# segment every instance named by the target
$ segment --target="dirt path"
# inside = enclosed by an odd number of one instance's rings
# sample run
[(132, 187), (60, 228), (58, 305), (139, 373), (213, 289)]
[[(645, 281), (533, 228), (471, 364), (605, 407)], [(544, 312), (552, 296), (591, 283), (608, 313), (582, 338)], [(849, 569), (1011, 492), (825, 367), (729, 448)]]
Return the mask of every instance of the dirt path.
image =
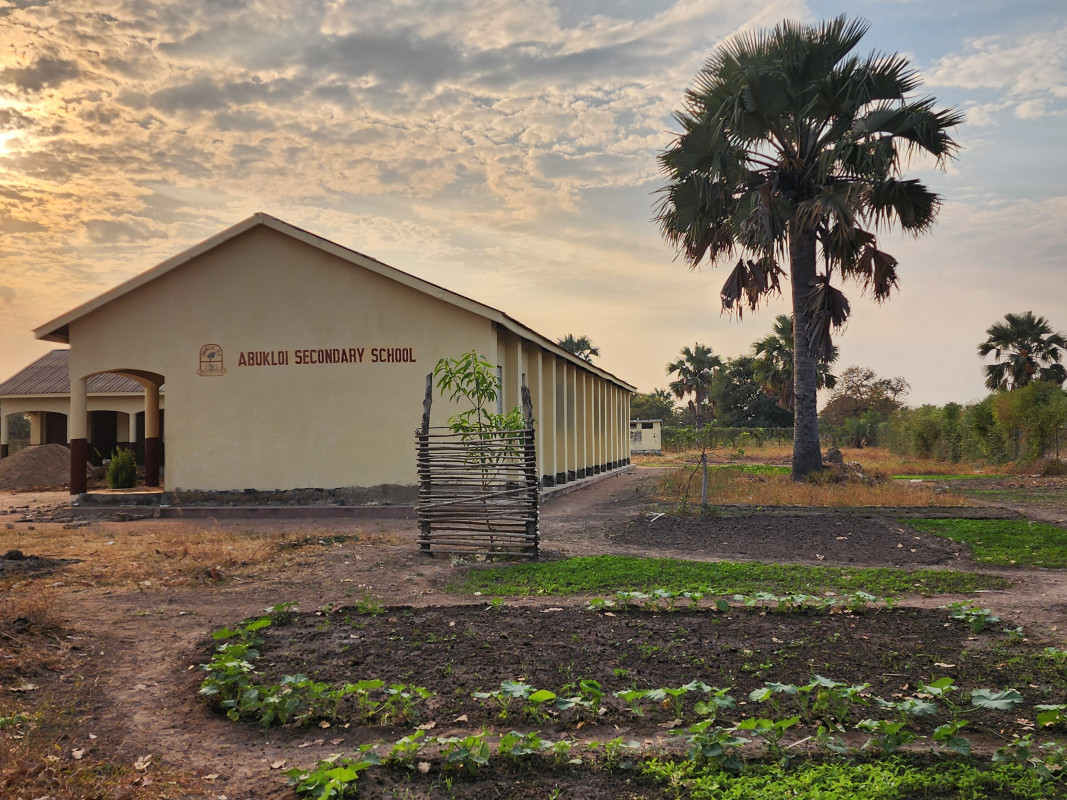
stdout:
[[(302, 610), (353, 604), (366, 595), (390, 605), (429, 606), (485, 603), (483, 599), (446, 594), (443, 587), (464, 568), (444, 558), (427, 559), (416, 551), (414, 522), (395, 520), (346, 522), (329, 521), (330, 531), (367, 534), (367, 542), (308, 549), (293, 556), (289, 566), (246, 583), (235, 579), (222, 585), (108, 590), (82, 585), (54, 586), (75, 635), (71, 640), (73, 664), (59, 680), (88, 700), (90, 714), (70, 728), (67, 747), (134, 761), (146, 757), (184, 768), (204, 780), (204, 798), (292, 798), (280, 770), (343, 750), (374, 734), (363, 729), (259, 730), (249, 725), (235, 725), (206, 710), (195, 694), (210, 650), (206, 634), (281, 601), (298, 602)], [(1006, 619), (1059, 644), (1067, 642), (1067, 581), (1057, 570), (985, 569), (950, 541), (915, 532), (887, 518), (860, 518), (839, 513), (765, 514), (691, 520), (658, 519), (646, 512), (656, 471), (643, 468), (547, 502), (542, 513), (542, 557), (548, 559), (605, 553), (849, 566), (874, 565), (974, 570), (1004, 575), (1014, 583), (1010, 591), (984, 593), (977, 601)], [(0, 496), (0, 507), (16, 515), (54, 499)], [(142, 521), (111, 525), (123, 531), (195, 524), (177, 521)], [(321, 531), (314, 521), (284, 523), (289, 530)], [(954, 598), (908, 600), (918, 607), (943, 606)], [(249, 523), (219, 522), (218, 529), (250, 527)]]

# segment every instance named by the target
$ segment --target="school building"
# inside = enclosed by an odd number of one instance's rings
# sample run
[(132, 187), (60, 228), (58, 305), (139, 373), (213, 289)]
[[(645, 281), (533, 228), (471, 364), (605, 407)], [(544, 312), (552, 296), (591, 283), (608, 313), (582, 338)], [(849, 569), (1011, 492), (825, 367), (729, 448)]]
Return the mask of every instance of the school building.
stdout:
[[(519, 405), (522, 385), (529, 387), (534, 407), (538, 466), (544, 486), (560, 485), (626, 466), (630, 461), (629, 403), (634, 386), (568, 352), (504, 313), (265, 214), (256, 214), (36, 329), (36, 338), (67, 346), (50, 353), (0, 385), (0, 441), (6, 455), (10, 414), (30, 414), (32, 444), (60, 441), (70, 445), (72, 495), (86, 491), (86, 464), (120, 446), (136, 447), (145, 467), (145, 483), (179, 493), (267, 492), (309, 488), (349, 491), (359, 501), (407, 502), (417, 493), (413, 435), (421, 420), (426, 375), (440, 358), (476, 350), (499, 368), (504, 409)], [(459, 409), (435, 394), (430, 424), (442, 425)]]

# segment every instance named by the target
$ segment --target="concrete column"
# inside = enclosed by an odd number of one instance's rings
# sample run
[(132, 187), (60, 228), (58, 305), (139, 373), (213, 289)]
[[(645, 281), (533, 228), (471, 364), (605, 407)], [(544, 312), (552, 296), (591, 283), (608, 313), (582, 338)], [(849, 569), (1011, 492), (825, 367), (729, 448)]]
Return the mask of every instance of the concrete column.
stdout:
[(577, 420), (576, 433), (577, 452), (576, 469), (576, 478), (581, 479), (586, 477), (588, 460), (586, 441), (587, 417), (586, 411), (587, 375), (586, 371), (579, 371), (577, 375), (576, 392), (576, 416)]
[(576, 402), (576, 389), (578, 369), (569, 363), (566, 367), (567, 373), (567, 401), (568, 405), (567, 428), (567, 440), (568, 444), (567, 453), (568, 462), (567, 481), (573, 481), (577, 478), (578, 460), (577, 423), (578, 412)]
[(119, 449), (130, 449), (133, 439), (131, 432), (132, 418), (130, 414), (121, 412), (117, 412), (116, 417), (116, 447)]
[(520, 339), (509, 335), (504, 342), (501, 361), (503, 382), (503, 409), (505, 413), (517, 406), (521, 406), (521, 391), (523, 368), (523, 353)]
[(531, 345), (523, 344), (523, 360), (526, 372), (526, 384), (529, 389), (533, 406), (536, 461), (537, 474), (539, 478), (544, 474), (543, 465), (543, 447), (544, 427), (541, 421), (543, 402), (541, 395), (542, 380), (541, 375), (541, 361), (538, 347)]
[(44, 443), (44, 434), (45, 430), (44, 421), (44, 412), (35, 411), (28, 414), (30, 425), (30, 431), (28, 444), (33, 445), (39, 445)]
[(540, 414), (539, 427), (544, 433), (540, 443), (543, 450), (542, 461), (542, 486), (549, 487), (555, 485), (556, 429), (555, 357), (542, 350), (537, 358), (540, 363), (542, 405)]
[(614, 470), (619, 467), (621, 462), (620, 449), (619, 422), (619, 410), (620, 398), (618, 386), (611, 385), (611, 465)]
[(607, 386), (607, 469), (614, 469), (618, 466), (619, 456), (615, 448), (615, 405), (616, 401), (615, 392), (615, 384), (610, 382)]
[(87, 489), (87, 468), (88, 454), (87, 431), (88, 423), (87, 400), (87, 379), (83, 377), (70, 380), (70, 403), (68, 419), (68, 436), (70, 444), (70, 495), (84, 494)]
[(567, 482), (567, 457), (568, 453), (567, 442), (567, 414), (566, 363), (561, 359), (553, 358), (554, 388), (554, 393), (556, 405), (556, 430), (555, 467), (554, 482), (556, 486)]
[(8, 457), (9, 453), (9, 420), (7, 415), (0, 413), (0, 459)]
[(161, 452), (160, 429), (159, 396), (159, 387), (154, 384), (149, 384), (145, 390), (145, 487), (160, 487), (160, 460)]

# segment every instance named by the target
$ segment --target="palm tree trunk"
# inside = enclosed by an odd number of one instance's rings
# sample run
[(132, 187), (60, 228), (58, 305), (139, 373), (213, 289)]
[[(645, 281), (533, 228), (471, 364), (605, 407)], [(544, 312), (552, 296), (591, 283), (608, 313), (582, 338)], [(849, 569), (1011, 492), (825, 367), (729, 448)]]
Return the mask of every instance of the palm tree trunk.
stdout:
[(816, 244), (813, 232), (806, 230), (791, 230), (789, 243), (791, 284), (794, 327), (794, 447), (792, 463), (792, 476), (795, 481), (803, 480), (809, 473), (822, 468), (817, 411), (817, 361), (809, 343), (809, 322), (811, 315), (806, 301), (812, 289), (816, 275)]

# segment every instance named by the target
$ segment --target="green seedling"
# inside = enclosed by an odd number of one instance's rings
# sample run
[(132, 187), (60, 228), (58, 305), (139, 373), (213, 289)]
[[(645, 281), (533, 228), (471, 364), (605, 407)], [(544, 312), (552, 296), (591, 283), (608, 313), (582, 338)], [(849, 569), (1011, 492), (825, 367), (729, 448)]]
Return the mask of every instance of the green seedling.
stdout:
[(395, 742), (387, 755), (386, 760), (390, 763), (401, 765), (410, 770), (414, 770), (416, 766), (416, 760), (426, 745), (424, 730), (417, 730)]
[(1063, 747), (1056, 742), (1047, 742), (1037, 746), (1031, 733), (1024, 736), (1017, 737), (1010, 743), (998, 749), (991, 758), (993, 762), (1019, 765), (1036, 774), (1041, 780), (1050, 782), (1056, 780), (1062, 775), (1065, 761)]
[(360, 773), (371, 766), (378, 764), (381, 760), (371, 750), (372, 745), (361, 745), (355, 758), (343, 758), (338, 754), (318, 762), (313, 769), (307, 770), (296, 768), (284, 772), (297, 793), (312, 795), (319, 800), (326, 800), (343, 797), (348, 789), (354, 789)]
[(706, 699), (697, 702), (694, 707), (695, 713), (705, 719), (713, 721), (721, 710), (736, 708), (736, 700), (729, 694), (730, 688), (718, 688), (710, 687)]
[(673, 731), (673, 733), (684, 733), (687, 746), (686, 758), (701, 766), (713, 766), (734, 774), (742, 772), (743, 764), (739, 754), (742, 747), (747, 744), (748, 740), (735, 736), (732, 730), (716, 726), (711, 719), (696, 723), (681, 731)]
[[(526, 697), (523, 709), (524, 716), (535, 721), (544, 721), (549, 715), (548, 706), (561, 707), (557, 702), (557, 695), (551, 691), (542, 689), (535, 691)], [(562, 699), (562, 706), (569, 707), (574, 704), (567, 699)]]
[(905, 729), (905, 722), (891, 722), (884, 720), (865, 719), (857, 725), (858, 729), (873, 734), (863, 746), (863, 750), (873, 744), (878, 746), (887, 754), (895, 753), (899, 748), (912, 742), (922, 737)]
[(513, 702), (517, 699), (525, 700), (533, 693), (534, 688), (524, 683), (506, 680), (501, 683), (500, 689), (492, 692), (473, 692), (474, 699), (489, 700), (499, 707), (498, 717), (502, 720), (506, 720), (510, 713)]
[(384, 689), (385, 697), (381, 702), (378, 710), (378, 714), (381, 724), (401, 724), (418, 718), (419, 714), (418, 706), (434, 696), (433, 692), (423, 687), (404, 684), (394, 684)]
[(967, 622), (972, 632), (979, 633), (1001, 621), (999, 617), (995, 616), (991, 610), (986, 608), (980, 608), (972, 604), (961, 602), (949, 604), (950, 615), (952, 619)]
[(768, 755), (781, 759), (783, 755), (783, 751), (779, 743), (788, 729), (798, 724), (801, 719), (797, 716), (774, 720), (763, 718), (750, 718), (743, 720), (736, 725), (735, 730), (750, 732), (752, 736), (762, 738), (766, 745)]
[(971, 756), (971, 743), (967, 738), (957, 735), (960, 729), (968, 724), (968, 720), (956, 720), (936, 727), (932, 735), (932, 739), (941, 748), (950, 750), (962, 756), (967, 757)]
[(490, 747), (486, 741), (488, 732), (484, 730), (480, 733), (462, 737), (437, 738), (437, 742), (441, 747), (441, 753), (445, 770), (464, 770), (470, 774), (474, 774), (480, 768), (488, 765), (491, 753)]
[(644, 717), (644, 710), (640, 702), (648, 695), (647, 690), (630, 689), (630, 690), (617, 691), (613, 693), (615, 697), (622, 699), (629, 707), (634, 717)]
[(1046, 727), (1061, 726), (1067, 723), (1067, 716), (1063, 713), (1067, 709), (1067, 705), (1063, 704), (1039, 704), (1034, 707), (1040, 712), (1036, 718), (1036, 722), (1039, 727)]
[(541, 738), (537, 732), (521, 733), (513, 730), (501, 737), (498, 748), (498, 753), (515, 760), (525, 756), (535, 755), (553, 747), (552, 743)]

